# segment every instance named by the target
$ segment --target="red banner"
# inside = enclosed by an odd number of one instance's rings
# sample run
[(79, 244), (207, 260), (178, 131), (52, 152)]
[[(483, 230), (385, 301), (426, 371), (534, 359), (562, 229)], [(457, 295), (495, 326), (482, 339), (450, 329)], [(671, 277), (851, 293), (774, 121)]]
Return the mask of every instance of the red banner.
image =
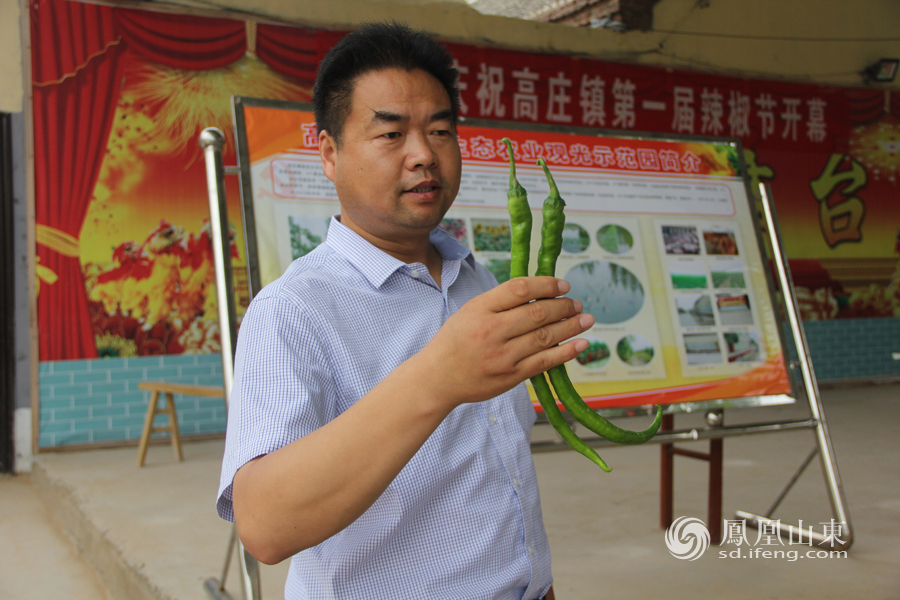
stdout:
[[(463, 101), (462, 114), (467, 117), (677, 134), (740, 138), (745, 147), (758, 149), (791, 147), (795, 150), (819, 152), (843, 152), (847, 150), (851, 124), (847, 89), (726, 77), (602, 62), (594, 60), (489, 49), (450, 44), (458, 64)], [(874, 92), (868, 96), (880, 98), (880, 93)]]

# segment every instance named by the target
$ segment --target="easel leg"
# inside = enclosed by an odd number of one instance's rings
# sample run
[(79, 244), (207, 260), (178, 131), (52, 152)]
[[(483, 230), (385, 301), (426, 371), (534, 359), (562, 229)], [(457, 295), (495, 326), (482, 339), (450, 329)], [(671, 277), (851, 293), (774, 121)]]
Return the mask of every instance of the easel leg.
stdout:
[(224, 563), (221, 578), (221, 590), (224, 591), (227, 577), (235, 545), (237, 541), (237, 534), (236, 525), (232, 525), (232, 529)]
[[(708, 484), (707, 526), (712, 544), (720, 544), (722, 537), (723, 460), (723, 439), (710, 439), (710, 451), (706, 453), (676, 447), (671, 443), (661, 444), (660, 493), (660, 525), (662, 529), (668, 529), (674, 521), (674, 456), (678, 455), (705, 461), (709, 463)], [(710, 425), (718, 427), (722, 425), (722, 410), (707, 412), (707, 421)], [(674, 425), (674, 415), (664, 415), (659, 431), (671, 431)]]
[[(660, 444), (660, 527), (665, 530), (672, 524), (674, 517), (673, 509), (674, 453), (674, 443)], [(674, 414), (664, 414), (659, 431), (671, 431), (674, 427)]]
[(722, 516), (723, 476), (723, 439), (710, 439), (708, 497), (708, 528), (712, 545), (720, 545), (722, 538), (722, 527), (723, 523)]
[[(843, 533), (843, 539), (812, 532), (811, 528), (805, 535), (818, 543), (830, 542), (833, 549), (847, 550), (853, 545), (854, 537), (846, 501), (822, 404), (794, 287), (791, 278), (788, 260), (781, 243), (781, 238), (773, 201), (766, 185), (760, 182), (759, 189), (779, 284), (781, 288), (787, 316), (798, 357), (800, 370), (812, 419), (816, 422), (815, 430), (817, 445), (816, 451), (820, 457), (833, 516), (833, 522)], [(745, 511), (737, 511), (736, 516), (745, 520), (748, 527), (758, 528), (762, 524), (771, 524), (780, 536), (790, 538), (795, 531), (803, 536), (802, 528), (771, 520), (766, 517)], [(791, 486), (815, 454), (811, 453), (787, 489)], [(785, 493), (786, 489), (770, 511), (774, 511)]]
[(258, 561), (244, 548), (243, 543), (238, 542), (241, 570), (241, 585), (244, 600), (261, 600), (262, 596), (261, 591), (261, 584)]
[(764, 516), (767, 518), (771, 518), (780, 504), (814, 458), (818, 453), (818, 445), (812, 449), (801, 465), (783, 489)]

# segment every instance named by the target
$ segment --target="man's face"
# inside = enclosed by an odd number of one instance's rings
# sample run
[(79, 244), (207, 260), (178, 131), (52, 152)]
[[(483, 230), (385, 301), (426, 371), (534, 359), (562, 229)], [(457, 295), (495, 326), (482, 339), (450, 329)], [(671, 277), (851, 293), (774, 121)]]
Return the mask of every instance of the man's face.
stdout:
[(335, 184), (342, 208), (341, 221), (369, 241), (400, 242), (425, 235), (438, 225), (456, 197), (460, 184), (461, 160), (448, 94), (437, 79), (422, 70), (407, 71), (391, 68), (367, 73), (357, 78), (351, 100), (351, 109), (343, 129), (340, 150), (327, 130), (320, 133), (320, 151), (325, 174)]

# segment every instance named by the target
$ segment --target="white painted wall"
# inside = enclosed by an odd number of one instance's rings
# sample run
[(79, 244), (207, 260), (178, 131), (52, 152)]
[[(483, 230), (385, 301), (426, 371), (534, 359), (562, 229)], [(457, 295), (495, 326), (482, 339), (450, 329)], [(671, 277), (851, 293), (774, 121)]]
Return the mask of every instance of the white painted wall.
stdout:
[(32, 409), (30, 408), (16, 408), (14, 415), (14, 449), (15, 453), (14, 472), (19, 473), (30, 472), (33, 460), (32, 449)]

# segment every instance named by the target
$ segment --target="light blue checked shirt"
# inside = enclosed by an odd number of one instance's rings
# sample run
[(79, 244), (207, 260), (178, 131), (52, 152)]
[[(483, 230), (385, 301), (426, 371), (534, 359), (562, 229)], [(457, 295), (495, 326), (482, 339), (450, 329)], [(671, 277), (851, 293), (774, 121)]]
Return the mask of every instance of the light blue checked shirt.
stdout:
[[(413, 600), (534, 599), (542, 597), (552, 584), (549, 547), (543, 524), (536, 476), (529, 443), (535, 413), (523, 383), (503, 395), (481, 403), (460, 405), (447, 417), (375, 503), (354, 523), (322, 543), (293, 557), (284, 593), (287, 600), (325, 599), (344, 600)], [(495, 279), (462, 245), (438, 228), (430, 236), (443, 261), (440, 289), (422, 263), (405, 264), (379, 250), (333, 218), (325, 243), (306, 256), (294, 261), (283, 276), (256, 295), (243, 320), (236, 351), (235, 374), (217, 507), (220, 516), (233, 521), (232, 482), (236, 471), (250, 460), (287, 445), (338, 416), (429, 341), (447, 319), (468, 300), (497, 285)]]

